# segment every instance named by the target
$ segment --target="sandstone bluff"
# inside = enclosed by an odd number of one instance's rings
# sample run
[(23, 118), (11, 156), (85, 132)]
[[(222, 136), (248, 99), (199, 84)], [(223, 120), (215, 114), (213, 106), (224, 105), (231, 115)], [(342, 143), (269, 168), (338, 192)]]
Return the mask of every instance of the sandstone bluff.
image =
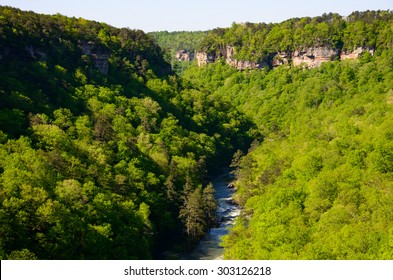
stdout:
[(175, 54), (175, 58), (179, 61), (192, 61), (196, 60), (198, 66), (209, 64), (221, 59), (224, 59), (227, 64), (240, 70), (249, 69), (274, 68), (283, 65), (290, 65), (291, 63), (295, 66), (304, 65), (309, 68), (319, 67), (323, 62), (348, 59), (356, 59), (365, 52), (368, 52), (373, 55), (374, 53), (374, 49), (364, 47), (360, 47), (350, 51), (346, 51), (338, 49), (334, 49), (327, 47), (313, 47), (297, 50), (287, 52), (283, 51), (282, 52), (270, 53), (268, 57), (262, 61), (256, 62), (236, 59), (236, 49), (232, 46), (227, 46), (214, 53), (209, 53), (201, 51), (192, 52), (185, 50), (180, 50)]

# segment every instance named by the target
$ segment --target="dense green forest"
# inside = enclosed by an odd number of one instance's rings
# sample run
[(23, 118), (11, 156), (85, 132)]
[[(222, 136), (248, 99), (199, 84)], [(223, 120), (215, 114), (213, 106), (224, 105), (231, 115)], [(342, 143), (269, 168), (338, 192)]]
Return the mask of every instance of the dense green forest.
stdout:
[(236, 71), (221, 62), (187, 72), (183, 77), (199, 83), (200, 88), (209, 88), (216, 95), (225, 100), (233, 100), (239, 109), (254, 121), (262, 137), (252, 143), (246, 156), (240, 150), (235, 154), (232, 164), (237, 179), (234, 183), (237, 189), (235, 198), (242, 208), (242, 214), (237, 220), (229, 235), (224, 238), (225, 258), (230, 259), (393, 259), (393, 247), (393, 50), (387, 50), (377, 57), (366, 56), (357, 61), (328, 62), (317, 68), (310, 70), (299, 67), (280, 67), (271, 71)]
[[(192, 64), (194, 59), (195, 53), (202, 48), (202, 43), (209, 32), (210, 31), (197, 31), (191, 32), (185, 31), (175, 32), (162, 31), (158, 32), (152, 32), (148, 34), (154, 37), (156, 42), (163, 50), (165, 59), (170, 63), (172, 68), (178, 75), (182, 75), (185, 70), (189, 68)], [(180, 61), (176, 57), (176, 53), (180, 51), (184, 51), (190, 55), (190, 61)]]
[(250, 141), (247, 131), (251, 126), (247, 119), (228, 102), (186, 86), (173, 74), (169, 64), (165, 62), (161, 48), (155, 44), (153, 38), (138, 30), (117, 29), (102, 23), (61, 16), (46, 16), (7, 7), (0, 7), (0, 140), (0, 258), (5, 259), (32, 258), (47, 259), (128, 259), (159, 258), (161, 252), (176, 244), (191, 244), (202, 236), (214, 217), (215, 206), (212, 202), (213, 189), (207, 180), (207, 175), (228, 164), (235, 149), (246, 147)]
[(393, 14), (389, 11), (367, 11), (365, 12), (354, 12), (346, 17), (333, 13), (326, 14), (316, 17), (293, 18), (280, 23), (234, 23), (228, 28), (218, 28), (204, 32), (170, 32), (164, 31), (151, 33), (157, 42), (164, 50), (168, 50), (173, 55), (176, 51), (185, 50), (190, 52), (203, 51), (212, 54), (217, 54), (223, 51), (227, 45), (235, 47), (235, 58), (255, 62), (265, 61), (270, 56), (282, 52), (290, 52), (296, 50), (301, 50), (311, 47), (326, 47), (346, 51), (351, 51), (359, 47), (374, 50), (393, 46), (393, 32), (392, 28)]
[(281, 23), (233, 23), (230, 28), (218, 28), (211, 30), (200, 44), (199, 49), (208, 53), (218, 53), (224, 49), (228, 45), (235, 47), (235, 58), (255, 62), (265, 61), (270, 55), (282, 52), (289, 52), (297, 50), (301, 50), (311, 47), (320, 47), (320, 46), (347, 51), (351, 51), (359, 47), (370, 49), (385, 49), (388, 45), (391, 49), (393, 45), (393, 32), (392, 28), (393, 16), (392, 12), (388, 11), (369, 11), (365, 12), (354, 12), (347, 17), (343, 17), (337, 14), (331, 13), (316, 17), (293, 18)]
[(195, 31), (191, 32), (187, 31), (172, 32), (164, 31), (157, 32), (152, 32), (148, 35), (152, 35), (155, 40), (160, 47), (164, 50), (170, 50), (171, 52), (175, 52), (181, 50), (195, 51), (201, 48), (202, 43), (209, 32), (210, 31)]
[(193, 246), (215, 222), (214, 213), (216, 206), (208, 176), (230, 164), (235, 175), (236, 199), (243, 211), (223, 243), (227, 259), (393, 259), (393, 17), (390, 11), (355, 12), (345, 19), (333, 13), (314, 18), (292, 19), (279, 24), (234, 24), (229, 28), (191, 34), (190, 45), (183, 47), (215, 52), (224, 45), (235, 46), (238, 58), (257, 61), (273, 52), (327, 45), (350, 51), (357, 47), (375, 49), (374, 56), (366, 51), (359, 59), (327, 62), (316, 68), (280, 66), (273, 70), (265, 69), (239, 71), (220, 61), (200, 67), (194, 65), (183, 70), (180, 78), (171, 67), (171, 59), (163, 49), (178, 47), (181, 40), (168, 39), (169, 33), (146, 34), (139, 30), (119, 29), (106, 24), (58, 15), (46, 16), (7, 7), (0, 8), (0, 259), (137, 259), (162, 258), (161, 252), (168, 250), (182, 251)]
[[(235, 198), (243, 210), (230, 234), (224, 238), (225, 258), (230, 259), (393, 259), (393, 45), (393, 21), (391, 12), (354, 12), (345, 20), (335, 15), (312, 18), (295, 19), (273, 26), (268, 36), (273, 36), (272, 30), (284, 32), (282, 25), (297, 22), (307, 22), (318, 26), (322, 24), (334, 29), (334, 19), (339, 20), (342, 32), (337, 42), (342, 49), (352, 50), (358, 47), (375, 49), (374, 57), (367, 52), (357, 60), (346, 60), (323, 63), (321, 67), (312, 69), (282, 66), (272, 70), (257, 70), (237, 71), (221, 61), (198, 68), (188, 69), (182, 77), (198, 89), (231, 102), (256, 125), (251, 134), (255, 139), (246, 155), (241, 151), (235, 153), (232, 164), (237, 179), (234, 183), (237, 189)], [(250, 54), (252, 49), (248, 44), (256, 38), (258, 25), (263, 30), (270, 30), (263, 24), (233, 25), (230, 29), (212, 30), (207, 38), (214, 36), (223, 45), (236, 43), (227, 39), (230, 34), (240, 29), (237, 44)], [(299, 42), (287, 47), (291, 49), (333, 44), (334, 36), (314, 33), (312, 38), (305, 34), (299, 36)], [(255, 55), (286, 49), (277, 45), (272, 49), (259, 43)], [(212, 41), (206, 44), (213, 50), (217, 45)], [(289, 33), (304, 32), (306, 28), (299, 28)], [(268, 37), (262, 41), (269, 45)], [(242, 57), (253, 60), (250, 56)]]

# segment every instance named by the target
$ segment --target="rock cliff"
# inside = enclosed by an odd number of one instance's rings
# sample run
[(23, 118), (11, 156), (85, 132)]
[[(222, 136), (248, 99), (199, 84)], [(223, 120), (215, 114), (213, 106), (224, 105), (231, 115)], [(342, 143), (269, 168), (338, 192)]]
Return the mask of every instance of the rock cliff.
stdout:
[(0, 60), (5, 59), (7, 56), (18, 53), (22, 53), (25, 55), (27, 55), (34, 59), (42, 60), (46, 60), (47, 58), (47, 54), (39, 49), (30, 45), (20, 50), (18, 49), (7, 47), (0, 48)]
[(321, 65), (321, 63), (334, 60), (339, 58), (339, 51), (337, 50), (325, 47), (319, 47), (315, 48), (310, 48), (300, 51), (297, 50), (292, 53), (291, 59), (293, 63), (294, 66), (298, 66), (304, 63), (308, 68), (310, 68), (317, 67)]
[(185, 61), (189, 62), (194, 60), (195, 59), (195, 55), (194, 52), (192, 52), (185, 50), (180, 50), (176, 52), (175, 57), (178, 61)]
[(197, 52), (196, 57), (198, 66), (200, 66), (214, 62), (221, 58), (225, 59), (226, 63), (240, 70), (249, 69), (255, 69), (268, 67), (273, 68), (283, 65), (290, 65), (297, 66), (304, 65), (309, 68), (319, 67), (324, 62), (347, 59), (356, 59), (363, 53), (369, 51), (372, 55), (375, 50), (364, 48), (358, 48), (351, 52), (345, 52), (338, 49), (334, 49), (327, 47), (319, 47), (307, 48), (290, 52), (279, 52), (270, 54), (262, 61), (254, 62), (243, 60), (237, 60), (235, 57), (235, 49), (232, 45), (227, 47), (214, 54), (208, 54), (204, 52)]
[(283, 65), (287, 65), (289, 64), (291, 59), (291, 55), (289, 53), (285, 52), (278, 52), (280, 53), (272, 54), (271, 64), (270, 64), (272, 68), (277, 67)]
[(364, 52), (368, 52), (373, 55), (375, 50), (366, 48), (359, 47), (351, 52), (346, 51), (342, 51), (340, 55), (340, 59), (342, 60), (347, 59), (358, 59), (360, 55), (364, 53)]
[(235, 50), (235, 48), (231, 46), (227, 46), (224, 52), (222, 53), (224, 53), (223, 57), (224, 57), (227, 64), (232, 66), (240, 70), (251, 69), (255, 69), (262, 68), (267, 66), (267, 64), (263, 62), (258, 63), (244, 60), (238, 60), (234, 58)]
[(79, 40), (78, 45), (84, 55), (87, 55), (93, 58), (95, 66), (100, 72), (104, 74), (108, 74), (109, 67), (109, 63), (108, 60), (110, 55), (109, 51), (100, 46), (97, 46), (94, 42), (88, 41), (90, 42), (80, 41)]
[(206, 65), (206, 64), (215, 62), (219, 57), (218, 57), (214, 54), (203, 52), (197, 52), (196, 54), (196, 58), (198, 66)]
[[(100, 72), (104, 74), (108, 74), (109, 64), (108, 60), (111, 53), (103, 47), (97, 46), (94, 42), (90, 42), (78, 41), (78, 47), (82, 50), (82, 54), (90, 56), (94, 60), (94, 65)], [(47, 54), (39, 48), (30, 45), (23, 49), (22, 51), (29, 56), (34, 59), (43, 60), (47, 60)], [(0, 49), (0, 60), (2, 60), (6, 57), (10, 55), (11, 53), (15, 53), (15, 51), (7, 47), (3, 47), (5, 48)]]

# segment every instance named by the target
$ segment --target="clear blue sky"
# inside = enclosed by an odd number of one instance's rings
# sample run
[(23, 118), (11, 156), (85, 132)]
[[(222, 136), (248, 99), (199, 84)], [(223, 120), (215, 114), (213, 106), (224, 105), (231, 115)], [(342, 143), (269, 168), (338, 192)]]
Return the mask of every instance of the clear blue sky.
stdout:
[(0, 0), (0, 5), (5, 5), (46, 14), (54, 14), (58, 13), (68, 16), (81, 17), (107, 23), (116, 27), (128, 27), (132, 29), (141, 29), (147, 32), (164, 30), (173, 31), (183, 31), (206, 30), (218, 27), (228, 27), (234, 22), (279, 22), (293, 17), (314, 16), (322, 15), (324, 13), (334, 12), (344, 16), (349, 14), (353, 11), (378, 10), (393, 10), (393, 0), (273, 0), (192, 0), (98, 0)]

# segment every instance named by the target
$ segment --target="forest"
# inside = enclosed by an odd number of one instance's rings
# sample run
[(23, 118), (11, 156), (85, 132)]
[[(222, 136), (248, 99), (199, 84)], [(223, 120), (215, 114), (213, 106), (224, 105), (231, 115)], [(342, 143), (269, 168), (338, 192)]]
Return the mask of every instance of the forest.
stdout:
[[(57, 15), (47, 16), (0, 5), (0, 259), (161, 259), (164, 251), (187, 251), (215, 224), (214, 188), (208, 179), (223, 167), (231, 166), (236, 190), (234, 198), (243, 211), (223, 243), (226, 259), (393, 259), (393, 14), (388, 11), (354, 12), (346, 19), (334, 13), (315, 18), (292, 19), (279, 24), (234, 24), (229, 28), (197, 33), (186, 32), (146, 34), (140, 30), (120, 29), (102, 23)], [(173, 68), (173, 50), (179, 48), (194, 50), (214, 51), (227, 44), (234, 45), (239, 59), (259, 60), (273, 51), (292, 50), (305, 47), (327, 45), (351, 51), (357, 47), (372, 48), (374, 53), (365, 52), (359, 59), (327, 62), (316, 68), (281, 66), (274, 69), (238, 70), (221, 61), (199, 67), (192, 63), (180, 73)]]
[[(223, 241), (226, 259), (392, 259), (393, 211), (393, 50), (387, 50), (377, 57), (366, 56), (357, 61), (329, 62), (311, 70), (300, 67), (287, 68), (281, 67), (271, 71), (235, 71), (223, 63), (207, 66), (188, 74), (185, 78), (199, 81), (206, 76), (199, 86), (213, 89), (213, 93), (234, 102), (238, 109), (253, 120), (260, 135), (251, 145), (246, 154), (239, 150), (233, 157), (232, 166), (237, 179), (234, 184), (237, 189), (235, 200), (242, 206), (242, 212), (229, 234)], [(222, 84), (222, 75), (226, 76)]]
[(161, 252), (175, 245), (186, 247), (199, 239), (213, 222), (215, 207), (212, 188), (207, 176), (228, 164), (234, 151), (239, 148), (245, 149), (251, 141), (247, 131), (253, 125), (230, 103), (187, 86), (172, 71), (169, 64), (165, 62), (161, 49), (151, 37), (138, 30), (116, 29), (105, 24), (58, 15), (52, 16), (40, 15), (7, 7), (0, 8), (0, 62), (0, 203), (0, 257), (4, 259), (134, 259), (159, 258)]
[[(209, 33), (209, 31), (196, 31), (192, 32), (186, 31), (175, 32), (162, 31), (158, 32), (153, 32), (149, 33), (154, 39), (159, 46), (163, 49), (164, 53), (164, 57), (167, 62), (170, 63), (171, 67), (176, 74), (180, 75), (193, 64), (194, 57), (196, 52), (200, 49), (205, 38)], [(187, 53), (191, 56), (189, 61), (180, 61), (176, 57), (176, 52), (183, 51)]]
[(217, 53), (226, 46), (234, 46), (236, 51), (235, 55), (237, 59), (245, 60), (253, 62), (264, 61), (270, 55), (281, 52), (288, 52), (313, 47), (323, 47), (345, 51), (351, 51), (359, 47), (367, 49), (384, 49), (388, 46), (392, 46), (393, 42), (392, 23), (392, 12), (388, 11), (368, 11), (364, 12), (353, 12), (349, 16), (344, 17), (334, 13), (324, 14), (322, 16), (314, 17), (292, 18), (280, 23), (233, 23), (230, 28), (217, 28), (210, 31), (204, 38), (202, 42), (197, 45), (197, 49), (210, 53)]

